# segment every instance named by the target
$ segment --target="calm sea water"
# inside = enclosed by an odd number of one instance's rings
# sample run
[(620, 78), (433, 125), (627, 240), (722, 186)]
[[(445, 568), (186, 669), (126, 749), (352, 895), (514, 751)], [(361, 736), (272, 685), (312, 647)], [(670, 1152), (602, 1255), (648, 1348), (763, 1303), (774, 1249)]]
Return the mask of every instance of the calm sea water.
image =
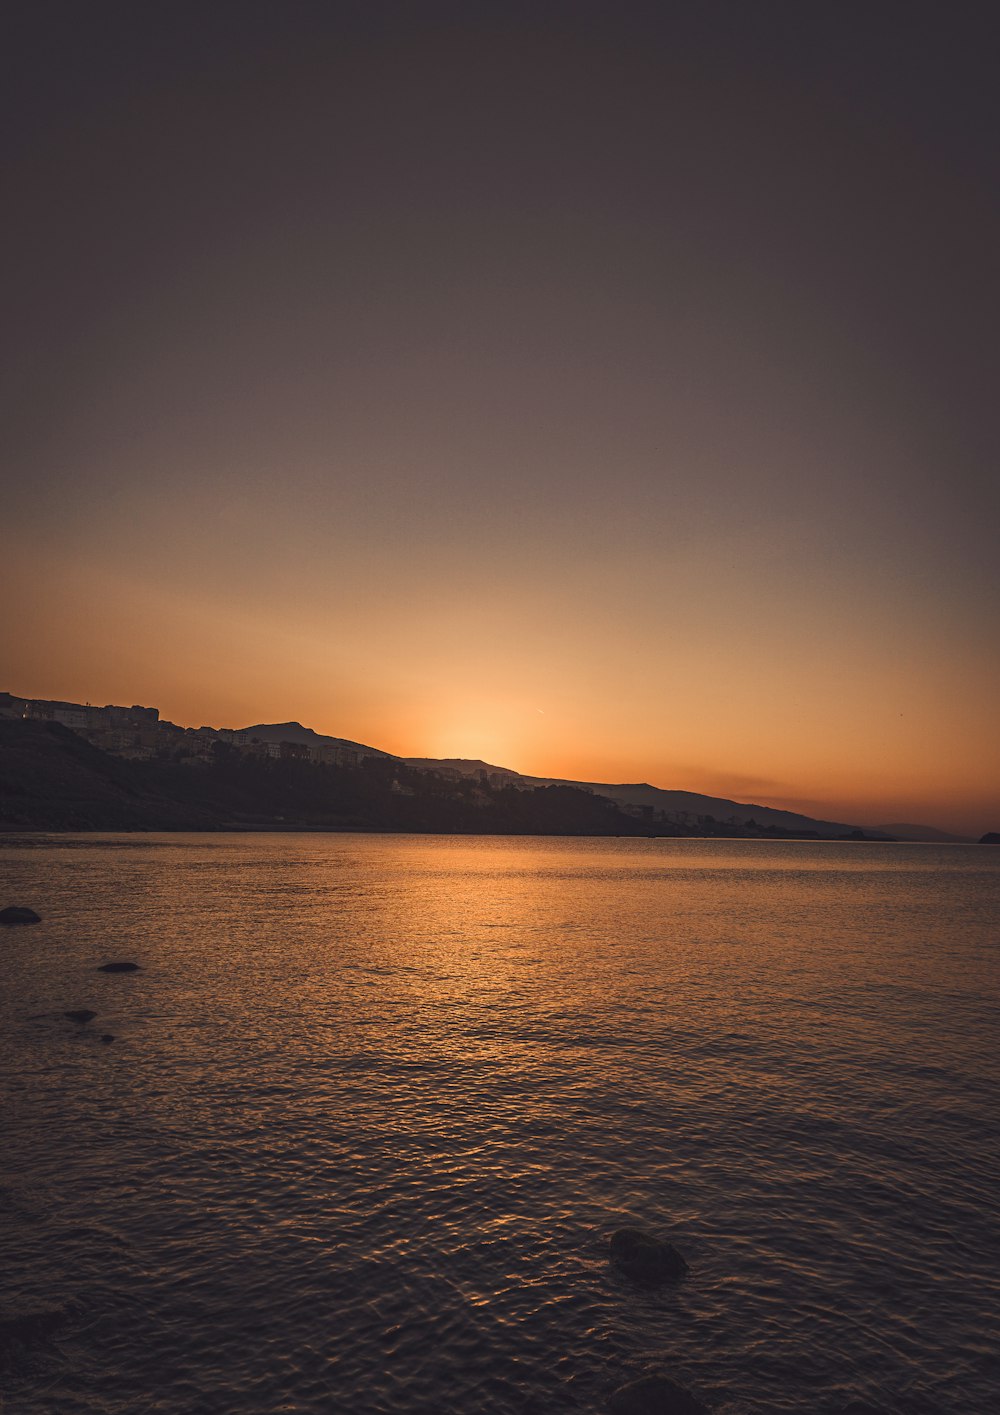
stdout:
[[(615, 1386), (646, 1370), (664, 1371), (731, 1415), (833, 1415), (855, 1398), (885, 1412), (991, 1415), (1000, 1408), (1000, 1127), (997, 1123), (1000, 852), (988, 848), (691, 841), (236, 835), (26, 838), (1, 842), (2, 900), (35, 906), (44, 923), (0, 932), (0, 1043), (5, 1121), (0, 1173), (5, 1415), (277, 1415), (519, 1415), (601, 1411)], [(634, 1222), (672, 1239), (692, 1271), (680, 1287), (638, 1291), (607, 1265), (608, 1233)], [(135, 976), (101, 975), (96, 965), (121, 958), (143, 964)], [(100, 1014), (83, 1029), (61, 1015), (82, 1006)]]

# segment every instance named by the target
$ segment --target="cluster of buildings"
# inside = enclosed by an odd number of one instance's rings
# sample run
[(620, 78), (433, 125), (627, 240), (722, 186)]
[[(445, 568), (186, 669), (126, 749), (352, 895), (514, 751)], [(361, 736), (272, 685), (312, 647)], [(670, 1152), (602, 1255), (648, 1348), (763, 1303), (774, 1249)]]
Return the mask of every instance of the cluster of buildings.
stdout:
[(158, 709), (144, 706), (93, 705), (50, 700), (29, 700), (0, 692), (0, 717), (59, 723), (107, 753), (131, 760), (146, 760), (163, 756), (192, 765), (213, 760), (221, 743), (248, 754), (282, 760), (296, 759), (337, 766), (357, 766), (365, 754), (361, 749), (319, 740), (315, 743), (284, 740), (270, 741), (254, 734), (253, 730), (214, 729), (209, 727), (183, 728), (160, 718)]
[(158, 709), (135, 705), (129, 707), (113, 705), (98, 706), (60, 701), (19, 699), (7, 694), (0, 694), (0, 717), (59, 723), (104, 750), (119, 756), (140, 759), (156, 755), (159, 747), (165, 744), (165, 734), (171, 731), (183, 734), (184, 730), (160, 721)]
[(502, 769), (474, 768), (468, 770), (436, 763), (410, 761), (409, 765), (416, 765), (423, 770), (431, 770), (443, 780), (457, 784), (473, 779), (478, 785), (498, 790), (512, 786), (518, 789), (525, 789), (525, 779), (519, 773)]
[(359, 748), (319, 741), (315, 743), (288, 740), (266, 741), (255, 735), (253, 729), (241, 730), (200, 728), (196, 730), (197, 734), (208, 733), (216, 740), (221, 741), (242, 751), (281, 760), (307, 760), (316, 764), (356, 767), (367, 753)]

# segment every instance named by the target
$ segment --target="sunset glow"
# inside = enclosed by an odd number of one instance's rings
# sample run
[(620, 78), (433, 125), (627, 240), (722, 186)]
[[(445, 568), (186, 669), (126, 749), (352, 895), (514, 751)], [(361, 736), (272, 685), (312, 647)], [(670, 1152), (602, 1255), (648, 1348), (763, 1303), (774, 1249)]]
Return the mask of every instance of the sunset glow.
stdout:
[(0, 468), (0, 1063), (3, 1090), (1, 1407), (25, 1415), (542, 1415), (989, 1415), (997, 1406), (995, 1223), (1000, 1151), (989, 1139), (1000, 1080), (1000, 416), (1000, 94), (995, 10), (889, 0), (12, 0), (0, 10), (2, 460)]
[[(694, 87), (665, 82), (639, 25), (579, 30), (569, 51), (541, 31), (525, 69), (516, 27), (447, 44), (433, 30), (407, 32), (405, 62), (357, 23), (303, 67), (296, 36), (272, 35), (267, 102), (249, 102), (241, 84), (260, 36), (174, 87), (105, 75), (123, 107), (109, 130), (95, 96), (83, 169), (72, 140), (78, 121), (26, 129), (36, 175), (11, 201), (21, 399), (7, 492), (2, 687), (27, 696), (154, 704), (175, 723), (218, 726), (293, 719), (403, 755), (469, 755), (538, 775), (651, 782), (882, 821), (917, 817), (975, 833), (1000, 819), (995, 481), (986, 379), (966, 373), (982, 352), (986, 284), (997, 243), (997, 211), (949, 152), (946, 126), (931, 146), (890, 125), (873, 145), (838, 92), (750, 67), (723, 82), (709, 64)], [(46, 256), (37, 243), (41, 191), (88, 189), (77, 225)], [(120, 256), (118, 191), (128, 191), (130, 266)], [(940, 210), (973, 213), (963, 225), (925, 220), (928, 190)], [(135, 127), (166, 135), (154, 152), (129, 146)], [(196, 139), (184, 119), (192, 104), (202, 116)], [(740, 66), (744, 34), (724, 62)]]

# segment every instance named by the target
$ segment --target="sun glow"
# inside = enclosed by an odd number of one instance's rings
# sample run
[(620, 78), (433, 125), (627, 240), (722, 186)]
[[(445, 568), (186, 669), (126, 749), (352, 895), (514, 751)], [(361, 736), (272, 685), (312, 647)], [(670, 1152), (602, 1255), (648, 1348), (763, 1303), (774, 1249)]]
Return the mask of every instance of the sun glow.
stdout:
[(477, 761), (487, 761), (492, 766), (517, 768), (525, 753), (525, 733), (518, 731), (518, 723), (511, 721), (512, 715), (503, 709), (485, 707), (462, 715), (447, 715), (438, 727), (430, 733), (429, 756), (440, 757), (459, 757)]
[(446, 726), (434, 736), (431, 755), (443, 758), (482, 760), (492, 765), (515, 768), (520, 756), (514, 735), (494, 728), (486, 722), (481, 727), (472, 723), (459, 726)]

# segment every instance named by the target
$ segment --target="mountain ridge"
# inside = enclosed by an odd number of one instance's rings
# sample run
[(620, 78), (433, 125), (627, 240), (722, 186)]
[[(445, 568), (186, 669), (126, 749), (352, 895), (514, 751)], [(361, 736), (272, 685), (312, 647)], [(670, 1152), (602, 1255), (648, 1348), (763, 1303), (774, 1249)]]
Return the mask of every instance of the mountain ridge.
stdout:
[(975, 837), (968, 835), (960, 835), (929, 826), (905, 822), (901, 823), (879, 825), (877, 829), (887, 833), (900, 841), (916, 843), (975, 843)]
[(748, 835), (774, 833), (833, 839), (859, 837), (871, 839), (959, 843), (972, 839), (919, 824), (867, 827), (807, 815), (778, 807), (656, 786), (648, 782), (611, 783), (529, 775), (479, 759), (403, 757), (354, 740), (316, 731), (296, 720), (277, 723), (259, 723), (241, 728), (182, 728), (160, 719), (156, 708), (95, 707), (54, 700), (32, 700), (1, 693), (0, 717), (60, 722), (92, 744), (116, 757), (206, 762), (224, 746), (241, 751), (265, 751), (274, 756), (297, 752), (313, 761), (346, 765), (371, 760), (480, 785), (495, 792), (510, 789), (523, 792), (552, 788), (571, 789), (608, 801), (631, 818), (686, 834), (746, 829)]
[(545, 786), (570, 786), (586, 790), (622, 805), (662, 813), (679, 825), (696, 825), (699, 818), (711, 817), (715, 821), (740, 825), (754, 824), (783, 830), (815, 833), (833, 839), (861, 830), (867, 838), (893, 839), (891, 835), (882, 830), (865, 829), (857, 825), (810, 817), (796, 812), (697, 793), (657, 787), (647, 783), (606, 783), (530, 776), (477, 760), (460, 759), (404, 758), (407, 764), (421, 770), (457, 770), (468, 776), (486, 772), (491, 780), (495, 777), (523, 783), (523, 789)]
[(294, 720), (279, 724), (259, 724), (238, 730), (238, 735), (246, 735), (247, 739), (279, 744), (284, 740), (305, 745), (325, 745), (349, 749), (379, 758), (393, 758), (393, 754), (352, 740), (318, 732)]

